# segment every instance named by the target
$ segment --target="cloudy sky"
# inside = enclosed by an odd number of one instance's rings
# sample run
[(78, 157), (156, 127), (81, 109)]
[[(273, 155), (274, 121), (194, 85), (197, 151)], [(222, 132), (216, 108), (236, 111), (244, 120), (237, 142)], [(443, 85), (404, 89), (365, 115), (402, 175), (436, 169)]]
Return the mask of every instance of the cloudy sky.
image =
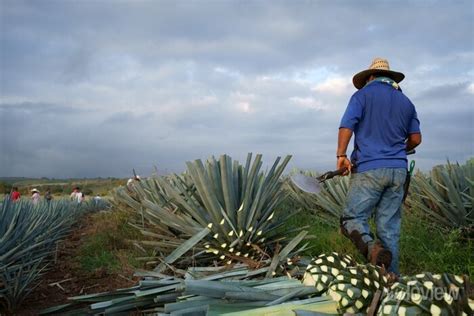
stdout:
[(448, 159), (463, 162), (474, 155), (474, 5), (473, 1), (237, 1), (107, 1), (103, 0), (21, 1), (0, 0), (0, 176), (94, 177), (99, 176), (129, 176), (133, 167), (141, 174), (150, 174), (156, 165), (161, 172), (183, 171), (186, 161), (226, 153), (242, 161), (248, 152), (262, 153), (267, 164), (280, 155), (293, 154), (291, 167), (321, 170), (334, 169), (338, 125), (349, 98), (355, 91), (350, 80), (355, 73), (368, 67), (373, 57), (381, 56), (389, 60), (392, 68), (405, 73), (406, 78), (400, 86), (417, 107), (424, 139), (415, 157), (419, 168), (426, 170)]

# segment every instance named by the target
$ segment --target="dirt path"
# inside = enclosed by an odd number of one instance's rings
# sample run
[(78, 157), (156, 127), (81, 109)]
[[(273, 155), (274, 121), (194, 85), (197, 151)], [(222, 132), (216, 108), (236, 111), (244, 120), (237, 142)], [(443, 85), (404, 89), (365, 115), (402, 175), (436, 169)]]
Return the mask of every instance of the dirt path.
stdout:
[(75, 259), (85, 238), (95, 232), (90, 216), (85, 216), (76, 226), (70, 236), (59, 245), (57, 259), (56, 263), (52, 265), (52, 268), (41, 277), (39, 286), (29, 295), (14, 315), (37, 315), (40, 310), (49, 307), (68, 303), (68, 297), (102, 292), (109, 291), (134, 285), (138, 279), (133, 277), (133, 270), (124, 267), (120, 272), (111, 274), (105, 269), (99, 269), (91, 273), (81, 271), (79, 264)]

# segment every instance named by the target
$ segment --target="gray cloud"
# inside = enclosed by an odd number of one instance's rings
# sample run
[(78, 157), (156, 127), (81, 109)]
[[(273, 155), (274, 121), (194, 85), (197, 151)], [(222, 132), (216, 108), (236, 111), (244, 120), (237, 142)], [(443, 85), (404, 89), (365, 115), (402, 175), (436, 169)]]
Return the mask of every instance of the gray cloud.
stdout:
[(449, 158), (461, 161), (473, 156), (474, 43), (473, 6), (472, 1), (425, 1), (419, 2), (399, 1), (396, 6), (390, 1), (297, 1), (247, 2), (129, 1), (17, 1), (3, 0), (0, 12), (0, 176), (126, 176), (133, 167), (147, 174), (155, 164), (163, 171), (181, 171), (188, 160), (227, 153), (243, 161), (247, 152), (262, 152), (269, 163), (278, 155), (294, 154), (291, 166), (323, 170), (333, 168), (338, 122), (354, 89), (350, 84), (351, 76), (368, 65), (373, 56), (388, 57), (393, 68), (405, 72), (407, 78), (401, 85), (417, 107), (422, 124), (424, 142), (417, 155), (418, 165), (425, 170)]

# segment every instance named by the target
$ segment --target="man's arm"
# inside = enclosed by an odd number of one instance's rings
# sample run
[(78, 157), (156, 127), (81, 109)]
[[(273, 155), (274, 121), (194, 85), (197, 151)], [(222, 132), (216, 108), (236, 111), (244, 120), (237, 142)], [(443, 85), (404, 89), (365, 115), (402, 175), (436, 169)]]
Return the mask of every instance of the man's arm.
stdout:
[(411, 133), (413, 134), (409, 134), (409, 135), (406, 142), (406, 150), (407, 152), (414, 149), (415, 148), (419, 145), (421, 144), (422, 138), (421, 133)]
[(345, 167), (349, 170), (344, 174), (348, 174), (351, 170), (351, 165), (350, 161), (347, 157), (346, 155), (348, 145), (352, 136), (353, 132), (351, 129), (347, 128), (341, 128), (339, 129), (338, 138), (338, 143), (337, 156), (341, 156), (342, 154), (342, 157), (337, 158), (337, 169), (341, 169), (341, 168)]

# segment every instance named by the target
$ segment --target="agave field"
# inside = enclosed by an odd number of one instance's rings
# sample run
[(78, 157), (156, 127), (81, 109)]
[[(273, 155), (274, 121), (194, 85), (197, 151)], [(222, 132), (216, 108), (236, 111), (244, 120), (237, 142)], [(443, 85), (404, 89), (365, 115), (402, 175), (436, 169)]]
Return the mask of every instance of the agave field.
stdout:
[(84, 213), (105, 207), (92, 201), (85, 203), (79, 204), (66, 200), (56, 200), (48, 202), (44, 201), (35, 205), (28, 200), (23, 199), (15, 202), (5, 199), (0, 206), (0, 302), (5, 311), (12, 311), (21, 304), (26, 295), (33, 289), (38, 278), (50, 267), (57, 242), (66, 236), (77, 219)]
[[(384, 269), (360, 261), (347, 254), (335, 252), (320, 253), (311, 248), (319, 237), (311, 231), (312, 221), (295, 225), (303, 213), (324, 223), (335, 230), (344, 205), (350, 177), (337, 177), (325, 182), (322, 192), (317, 195), (304, 193), (292, 185), (284, 171), (291, 157), (277, 158), (264, 172), (262, 156), (249, 154), (244, 165), (226, 155), (204, 161), (198, 160), (187, 163), (184, 173), (161, 176), (157, 175), (114, 189), (111, 212), (127, 212), (129, 226), (138, 231), (141, 237), (125, 241), (140, 254), (136, 259), (144, 264), (134, 274), (141, 279), (135, 286), (108, 292), (72, 296), (67, 303), (42, 310), (42, 314), (106, 315), (136, 313), (148, 315), (319, 315), (323, 314), (418, 315), (472, 315), (474, 307), (471, 286), (468, 276), (444, 271), (421, 271), (414, 275), (404, 275), (395, 283), (388, 278)], [(34, 205), (27, 202), (13, 203), (6, 199), (1, 207), (0, 240), (0, 300), (6, 311), (12, 313), (38, 282), (42, 273), (52, 265), (56, 243), (69, 233), (74, 222), (85, 213), (100, 210), (103, 206), (91, 205), (79, 207), (64, 201)], [(463, 165), (450, 163), (436, 167), (428, 174), (419, 172), (414, 176), (405, 208), (433, 227), (447, 234), (459, 230), (459, 237), (467, 252), (471, 251), (473, 234), (474, 164), (472, 160)]]

